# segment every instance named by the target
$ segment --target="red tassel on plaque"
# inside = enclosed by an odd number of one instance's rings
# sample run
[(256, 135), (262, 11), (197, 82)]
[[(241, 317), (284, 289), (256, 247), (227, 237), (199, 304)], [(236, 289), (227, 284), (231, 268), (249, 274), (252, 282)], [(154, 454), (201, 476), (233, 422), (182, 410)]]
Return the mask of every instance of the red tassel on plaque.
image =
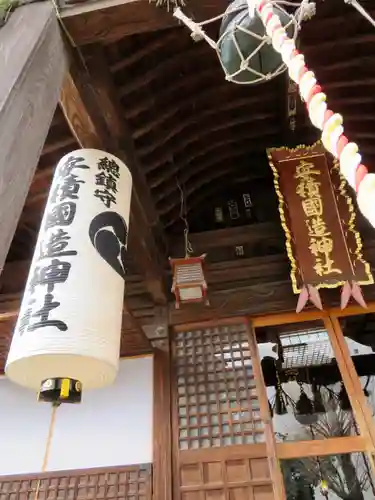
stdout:
[(357, 283), (353, 281), (351, 283), (347, 281), (343, 286), (341, 293), (341, 309), (345, 309), (349, 303), (350, 297), (353, 297), (356, 302), (363, 308), (367, 308), (367, 305), (364, 299), (361, 288)]
[(309, 300), (317, 309), (323, 310), (323, 307), (319, 292), (316, 288), (311, 285), (304, 285), (300, 293), (297, 305), (296, 312), (298, 313), (302, 311), (306, 305)]

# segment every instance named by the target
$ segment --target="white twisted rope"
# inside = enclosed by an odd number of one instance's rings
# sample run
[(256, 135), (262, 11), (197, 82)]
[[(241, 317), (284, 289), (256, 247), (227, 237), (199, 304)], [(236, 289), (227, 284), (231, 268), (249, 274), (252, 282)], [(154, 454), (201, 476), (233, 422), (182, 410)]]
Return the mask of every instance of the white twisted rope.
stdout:
[(281, 56), (288, 69), (290, 78), (298, 85), (300, 95), (306, 104), (309, 116), (313, 125), (322, 131), (322, 141), (325, 147), (333, 156), (339, 160), (340, 171), (349, 184), (357, 192), (357, 200), (360, 211), (369, 221), (375, 228), (375, 174), (369, 173), (367, 167), (361, 163), (362, 159), (357, 144), (349, 141), (344, 134), (343, 119), (341, 115), (330, 110), (327, 105), (327, 97), (320, 86), (313, 71), (309, 70), (305, 63), (304, 56), (296, 48), (295, 41), (288, 36), (278, 16), (274, 11), (272, 4), (267, 0), (248, 0), (250, 12), (254, 9), (254, 5), (262, 20), (266, 31), (271, 40), (274, 48)]

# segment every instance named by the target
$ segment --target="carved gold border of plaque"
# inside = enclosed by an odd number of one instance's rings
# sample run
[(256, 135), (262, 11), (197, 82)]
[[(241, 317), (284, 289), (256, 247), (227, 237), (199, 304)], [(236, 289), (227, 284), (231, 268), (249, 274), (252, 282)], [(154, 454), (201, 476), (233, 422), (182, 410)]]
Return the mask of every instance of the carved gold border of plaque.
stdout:
[[(269, 164), (273, 173), (273, 181), (278, 200), (278, 208), (282, 227), (286, 237), (286, 250), (291, 266), (290, 275), (294, 294), (299, 294), (301, 289), (297, 284), (297, 273), (300, 273), (297, 261), (294, 255), (292, 245), (293, 237), (291, 231), (288, 226), (285, 211), (286, 202), (280, 188), (278, 171), (273, 162), (272, 153), (279, 151), (287, 151), (289, 154), (284, 161), (292, 158), (294, 153), (303, 150), (306, 152), (299, 157), (304, 158), (312, 156), (312, 151), (316, 146), (321, 144), (321, 140), (310, 146), (301, 144), (293, 148), (284, 147), (270, 148), (266, 149)], [(356, 246), (355, 251), (350, 253), (352, 257), (354, 253), (355, 258), (364, 265), (367, 280), (357, 281), (361, 285), (369, 285), (374, 283), (374, 279), (372, 274), (370, 265), (363, 257), (362, 250), (363, 246), (360, 234), (355, 228), (356, 220), (356, 215), (353, 202), (347, 191), (347, 183), (339, 171), (339, 163), (337, 159), (334, 159), (334, 168), (338, 170), (341, 181), (339, 189), (339, 193), (345, 200), (349, 210), (350, 216), (347, 226), (348, 231), (352, 232), (355, 238)], [(316, 285), (315, 288), (328, 288), (333, 289), (338, 287), (344, 285), (345, 281), (338, 281), (334, 284), (324, 283)]]
[(348, 184), (347, 182), (340, 172), (339, 163), (338, 159), (334, 159), (333, 168), (337, 171), (340, 178), (339, 194), (343, 197), (346, 202), (350, 216), (347, 225), (346, 223), (347, 230), (353, 234), (357, 245), (352, 253), (348, 247), (349, 252), (353, 255), (358, 262), (361, 262), (364, 266), (367, 279), (356, 282), (361, 285), (369, 285), (374, 284), (374, 278), (372, 274), (370, 264), (364, 259), (362, 251), (363, 249), (363, 245), (360, 233), (356, 228), (356, 213), (353, 201), (347, 190)]

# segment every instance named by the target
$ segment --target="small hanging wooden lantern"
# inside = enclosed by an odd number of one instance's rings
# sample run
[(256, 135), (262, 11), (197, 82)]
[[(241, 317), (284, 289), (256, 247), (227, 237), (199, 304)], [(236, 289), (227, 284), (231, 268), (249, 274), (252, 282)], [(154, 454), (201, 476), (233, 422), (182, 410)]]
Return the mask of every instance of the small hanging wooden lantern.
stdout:
[(171, 291), (175, 294), (176, 300), (176, 308), (178, 309), (181, 303), (204, 302), (208, 305), (209, 303), (207, 297), (207, 284), (204, 275), (203, 264), (206, 254), (196, 257), (185, 256), (185, 258), (173, 259), (169, 258), (172, 270), (173, 280)]

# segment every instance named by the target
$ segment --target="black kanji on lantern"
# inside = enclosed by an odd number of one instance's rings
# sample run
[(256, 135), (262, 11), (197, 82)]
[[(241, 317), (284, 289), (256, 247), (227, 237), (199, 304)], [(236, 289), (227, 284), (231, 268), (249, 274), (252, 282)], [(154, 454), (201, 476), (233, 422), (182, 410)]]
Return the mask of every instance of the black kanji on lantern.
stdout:
[(41, 308), (37, 311), (32, 314), (30, 318), (38, 318), (39, 316), (39, 321), (33, 323), (29, 323), (27, 327), (27, 331), (34, 331), (40, 328), (47, 327), (55, 327), (62, 331), (66, 331), (68, 327), (65, 322), (57, 319), (49, 319), (49, 315), (52, 310), (57, 308), (60, 306), (60, 302), (54, 300), (54, 297), (52, 293), (47, 293), (44, 297), (44, 302)]
[[(60, 302), (55, 299), (53, 294), (55, 286), (67, 282), (72, 263), (59, 260), (59, 257), (69, 257), (77, 255), (77, 251), (69, 248), (70, 235), (60, 226), (67, 227), (73, 223), (77, 208), (75, 201), (79, 199), (80, 186), (86, 182), (73, 172), (74, 169), (87, 169), (91, 168), (83, 162), (86, 160), (82, 157), (69, 156), (59, 169), (57, 173), (57, 183), (50, 199), (52, 206), (46, 214), (44, 228), (46, 232), (45, 237), (41, 243), (38, 257), (39, 261), (29, 282), (29, 291), (31, 295), (25, 311), (19, 320), (19, 331), (21, 335), (26, 331), (34, 331), (40, 328), (50, 326), (55, 327), (61, 331), (66, 331), (68, 327), (64, 321), (50, 318), (50, 312), (60, 307)], [(42, 303), (37, 306), (33, 307), (41, 295), (34, 292), (42, 286), (46, 287), (45, 293), (42, 297)], [(43, 265), (44, 259), (52, 259), (48, 265)], [(38, 320), (33, 322), (34, 318)]]
[(84, 169), (86, 170), (91, 168), (83, 163), (85, 159), (83, 157), (79, 157), (69, 156), (65, 162), (60, 166), (59, 171), (59, 178), (63, 178), (71, 174), (73, 170), (74, 169), (78, 168), (79, 169)]
[(63, 202), (52, 207), (51, 211), (47, 214), (46, 221), (46, 229), (48, 229), (57, 226), (66, 226), (70, 225), (73, 221), (75, 216), (76, 210), (76, 204), (73, 202)]
[(68, 200), (77, 200), (80, 187), (80, 185), (86, 182), (78, 177), (72, 170), (77, 169), (86, 170), (90, 168), (84, 163), (84, 157), (79, 157), (69, 156), (65, 162), (60, 167), (58, 171), (57, 184), (52, 194), (51, 199), (51, 203), (62, 202)]
[(104, 172), (101, 172), (95, 176), (95, 182), (97, 186), (102, 186), (111, 191), (114, 193), (117, 193), (117, 179), (113, 176)]
[(27, 330), (29, 325), (32, 313), (32, 308), (31, 306), (35, 303), (35, 299), (31, 299), (28, 304), (27, 309), (19, 319), (19, 323), (18, 328), (21, 336)]
[(77, 251), (67, 249), (69, 242), (71, 238), (68, 233), (68, 232), (58, 227), (57, 231), (53, 232), (48, 235), (48, 239), (45, 240), (41, 243), (40, 254), (39, 258), (42, 259), (47, 258), (73, 256), (77, 255)]
[(96, 186), (100, 186), (100, 188), (96, 189), (94, 193), (94, 196), (101, 200), (107, 208), (111, 208), (111, 204), (116, 204), (116, 199), (115, 195), (117, 192), (117, 182), (120, 176), (120, 169), (118, 164), (114, 160), (110, 160), (107, 156), (99, 160), (97, 165), (100, 172), (95, 176), (95, 182)]
[(94, 193), (94, 196), (101, 200), (106, 207), (110, 208), (112, 203), (116, 205), (116, 198), (113, 193), (112, 193), (107, 189), (96, 189)]
[(52, 194), (51, 200), (53, 204), (59, 201), (66, 201), (67, 199), (72, 200), (77, 200), (80, 187), (80, 185), (86, 183), (82, 180), (75, 174), (69, 174), (63, 178), (61, 182), (55, 188)]
[[(44, 296), (43, 303), (37, 311), (33, 312), (31, 305), (36, 304), (36, 299), (32, 298), (29, 302), (28, 307), (19, 321), (19, 329), (21, 335), (26, 331), (34, 331), (40, 328), (50, 326), (58, 328), (61, 331), (67, 331), (67, 326), (65, 322), (57, 319), (49, 319), (50, 312), (60, 306), (60, 302), (54, 299), (53, 293), (55, 285), (66, 282), (70, 272), (71, 264), (67, 262), (54, 258), (49, 265), (36, 267), (29, 283), (30, 294), (34, 294), (36, 287), (43, 286), (47, 286), (47, 292)], [(40, 321), (32, 322), (32, 318), (39, 318)]]
[(51, 263), (45, 266), (39, 266), (35, 267), (33, 276), (30, 281), (29, 286), (31, 293), (34, 293), (36, 286), (45, 285), (47, 286), (47, 292), (50, 293), (53, 291), (55, 285), (59, 283), (64, 283), (68, 278), (71, 266), (72, 265), (68, 262), (60, 260), (56, 258), (51, 261)]
[(99, 170), (103, 171), (119, 180), (120, 174), (120, 168), (118, 164), (113, 160), (111, 160), (107, 157), (104, 157), (99, 160), (97, 165)]

